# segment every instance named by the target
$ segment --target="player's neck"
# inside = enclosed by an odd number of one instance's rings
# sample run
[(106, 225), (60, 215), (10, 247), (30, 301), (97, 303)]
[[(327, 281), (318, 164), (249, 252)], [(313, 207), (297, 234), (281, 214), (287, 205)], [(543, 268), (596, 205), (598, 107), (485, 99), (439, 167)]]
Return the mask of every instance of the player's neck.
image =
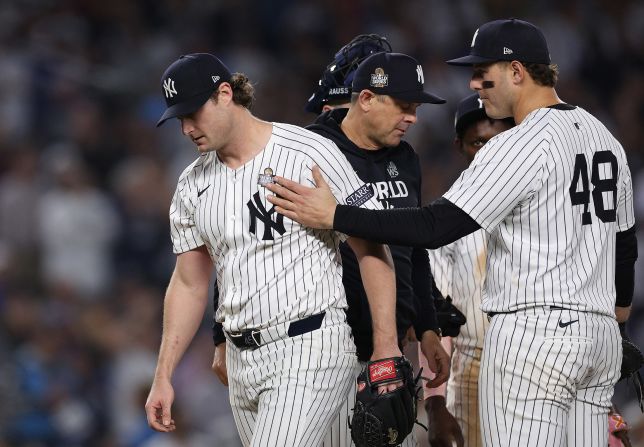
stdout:
[(520, 97), (515, 106), (513, 115), (516, 124), (520, 124), (525, 118), (529, 114), (535, 110), (551, 106), (563, 102), (558, 96), (554, 88), (534, 85), (525, 90)]
[(358, 115), (354, 110), (350, 109), (341, 124), (341, 128), (346, 137), (355, 145), (360, 148), (368, 150), (379, 150), (381, 147), (367, 137), (368, 134), (362, 121)]
[(217, 151), (218, 158), (231, 169), (237, 169), (252, 159), (264, 149), (270, 138), (272, 133), (272, 123), (261, 120), (250, 113), (247, 109), (239, 110), (239, 116), (235, 117), (235, 123), (229, 140), (226, 145)]

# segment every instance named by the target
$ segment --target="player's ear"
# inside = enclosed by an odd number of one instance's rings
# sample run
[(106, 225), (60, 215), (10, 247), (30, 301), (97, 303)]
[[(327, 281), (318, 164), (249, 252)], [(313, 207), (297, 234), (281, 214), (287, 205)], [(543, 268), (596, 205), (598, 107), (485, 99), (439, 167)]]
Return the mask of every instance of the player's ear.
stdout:
[(221, 82), (217, 90), (214, 95), (216, 96), (216, 102), (220, 101), (225, 105), (231, 102), (233, 98), (233, 94), (232, 87), (229, 82)]
[(525, 66), (521, 62), (517, 61), (512, 61), (509, 65), (510, 72), (512, 81), (514, 84), (518, 84), (523, 81), (527, 73)]
[(357, 102), (363, 111), (367, 111), (371, 109), (372, 103), (376, 100), (376, 96), (372, 91), (365, 89), (360, 92), (358, 97)]

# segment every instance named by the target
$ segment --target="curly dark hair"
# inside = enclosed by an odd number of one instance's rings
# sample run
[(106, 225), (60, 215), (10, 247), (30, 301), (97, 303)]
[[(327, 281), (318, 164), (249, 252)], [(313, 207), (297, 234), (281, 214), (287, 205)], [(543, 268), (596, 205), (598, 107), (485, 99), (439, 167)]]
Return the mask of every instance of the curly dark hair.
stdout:
[(250, 110), (251, 109), (255, 99), (254, 95), (255, 91), (254, 87), (246, 75), (242, 73), (233, 73), (230, 82), (233, 93), (233, 102)]
[(557, 83), (559, 70), (557, 64), (549, 64), (527, 63), (522, 63), (531, 77), (538, 85), (550, 87), (555, 87), (556, 83)]

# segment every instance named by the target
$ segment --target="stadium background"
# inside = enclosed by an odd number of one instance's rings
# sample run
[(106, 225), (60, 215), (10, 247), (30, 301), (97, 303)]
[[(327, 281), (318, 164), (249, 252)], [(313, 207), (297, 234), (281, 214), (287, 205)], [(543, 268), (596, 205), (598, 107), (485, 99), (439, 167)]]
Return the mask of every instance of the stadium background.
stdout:
[[(458, 100), (468, 93), (469, 70), (449, 67), (443, 61), (466, 51), (476, 26), (488, 20), (513, 16), (527, 19), (542, 27), (562, 73), (558, 90), (565, 101), (585, 107), (605, 122), (626, 148), (633, 174), (638, 222), (644, 215), (644, 2), (620, 0), (515, 2), (503, 0), (305, 1), (286, 0), (254, 1), (105, 0), (4, 0), (0, 6), (0, 360), (0, 446), (84, 446), (238, 446), (225, 390), (209, 370), (213, 350), (209, 328), (211, 314), (176, 373), (177, 400), (173, 411), (180, 430), (171, 436), (154, 434), (146, 426), (143, 405), (153, 371), (160, 335), (162, 298), (174, 261), (169, 240), (167, 210), (178, 174), (197, 155), (174, 121), (158, 130), (154, 125), (163, 108), (159, 79), (163, 69), (181, 53), (204, 51), (216, 53), (232, 70), (246, 72), (257, 86), (255, 114), (264, 119), (306, 125), (315, 118), (302, 110), (332, 52), (359, 33), (374, 32), (388, 37), (395, 51), (408, 53), (423, 62), (426, 88), (450, 100), (445, 106), (425, 105), (419, 109), (419, 121), (408, 137), (424, 161), (424, 195), (427, 201), (442, 194), (465, 165), (451, 148), (453, 111)], [(635, 309), (629, 330), (640, 346), (644, 346), (644, 260), (637, 262)], [(633, 427), (632, 439), (644, 439), (644, 419), (631, 398), (633, 392), (620, 385), (615, 399)]]

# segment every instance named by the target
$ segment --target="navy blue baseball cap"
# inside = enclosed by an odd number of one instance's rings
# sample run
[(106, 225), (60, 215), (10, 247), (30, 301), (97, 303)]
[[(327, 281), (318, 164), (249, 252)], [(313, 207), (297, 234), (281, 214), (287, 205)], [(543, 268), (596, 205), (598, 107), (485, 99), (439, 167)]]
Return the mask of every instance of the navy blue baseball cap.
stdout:
[(422, 67), (417, 60), (410, 56), (400, 53), (388, 53), (382, 52), (371, 55), (360, 64), (355, 73), (352, 85), (353, 92), (358, 92), (367, 89), (376, 94), (387, 95), (400, 100), (413, 103), (423, 103), (444, 104), (446, 100), (423, 90), (424, 78)]
[(465, 127), (470, 123), (487, 117), (482, 101), (480, 98), (478, 93), (471, 94), (473, 95), (468, 96), (460, 101), (457, 107), (454, 124), (457, 135), (460, 134)]
[(470, 66), (474, 64), (481, 64), (502, 61), (511, 61), (516, 60), (522, 62), (544, 64), (551, 64), (551, 59), (546, 40), (541, 30), (529, 22), (513, 18), (488, 22), (479, 27), (474, 34), (469, 55), (447, 61), (448, 64), (462, 66)]
[(164, 123), (168, 119), (196, 112), (210, 97), (222, 82), (230, 82), (231, 74), (227, 67), (214, 55), (207, 53), (194, 53), (181, 56), (166, 69), (161, 80), (162, 90), (165, 97), (167, 108), (157, 123), (157, 127)]

